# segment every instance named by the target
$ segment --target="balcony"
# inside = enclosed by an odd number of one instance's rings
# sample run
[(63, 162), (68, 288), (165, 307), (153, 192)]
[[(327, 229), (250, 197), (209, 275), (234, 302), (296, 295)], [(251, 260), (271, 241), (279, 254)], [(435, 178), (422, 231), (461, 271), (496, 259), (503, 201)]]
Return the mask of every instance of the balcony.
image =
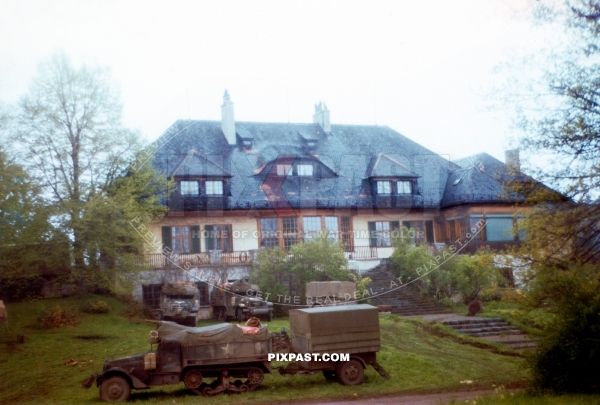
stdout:
[[(257, 250), (249, 250), (247, 251), (240, 251), (228, 252), (214, 251), (191, 254), (181, 254), (177, 255), (173, 254), (169, 256), (160, 253), (150, 254), (145, 254), (136, 260), (136, 265), (157, 269), (168, 269), (183, 268), (188, 269), (196, 267), (207, 267), (225, 265), (249, 265), (253, 263), (256, 257)], [(350, 260), (373, 259), (387, 259), (392, 248), (382, 247), (357, 246), (351, 251), (344, 252), (346, 259)], [(289, 254), (287, 260), (293, 261), (294, 257)]]

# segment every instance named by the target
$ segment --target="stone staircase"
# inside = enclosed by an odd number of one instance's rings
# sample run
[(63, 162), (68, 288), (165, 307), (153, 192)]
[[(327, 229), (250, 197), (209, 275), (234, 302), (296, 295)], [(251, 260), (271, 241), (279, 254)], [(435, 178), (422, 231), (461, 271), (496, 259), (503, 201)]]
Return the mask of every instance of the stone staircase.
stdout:
[(449, 311), (433, 302), (422, 297), (408, 287), (401, 287), (394, 290), (392, 282), (395, 278), (392, 273), (388, 271), (386, 265), (380, 265), (364, 274), (371, 279), (369, 288), (375, 296), (370, 298), (372, 305), (390, 305), (392, 313), (404, 316), (418, 316), (436, 314), (449, 313)]
[(504, 344), (516, 350), (527, 349), (536, 347), (535, 341), (530, 338), (519, 329), (507, 323), (501, 318), (478, 318), (474, 317), (470, 319), (446, 320), (441, 323), (455, 330), (456, 332)]

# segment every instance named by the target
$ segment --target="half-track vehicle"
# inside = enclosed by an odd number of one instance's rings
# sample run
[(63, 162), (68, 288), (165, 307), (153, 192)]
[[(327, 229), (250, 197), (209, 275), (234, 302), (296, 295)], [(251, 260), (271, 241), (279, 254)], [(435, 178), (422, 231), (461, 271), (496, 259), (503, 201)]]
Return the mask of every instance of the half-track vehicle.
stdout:
[(200, 297), (200, 292), (194, 285), (177, 282), (163, 284), (160, 295), (160, 308), (156, 313), (158, 320), (172, 321), (187, 326), (196, 326), (198, 320), (198, 316)]
[[(183, 382), (187, 388), (197, 394), (209, 396), (219, 392), (245, 392), (253, 390), (262, 383), (265, 373), (271, 373), (271, 366), (266, 357), (271, 350), (271, 336), (266, 326), (249, 328), (227, 323), (197, 328), (187, 327), (166, 321), (156, 321), (159, 325), (157, 331), (151, 331), (151, 344), (158, 343), (157, 349), (150, 352), (106, 361), (100, 374), (93, 374), (81, 384), (87, 389), (95, 382), (98, 387), (101, 399), (111, 402), (126, 401), (129, 397), (132, 389), (146, 389), (152, 387)], [(209, 385), (207, 378), (215, 378)], [(240, 379), (230, 383), (230, 378)]]
[(211, 305), (213, 312), (213, 318), (225, 321), (235, 319), (239, 322), (243, 322), (251, 317), (256, 317), (265, 319), (271, 322), (273, 315), (273, 303), (264, 300), (260, 297), (261, 293), (257, 285), (251, 284), (248, 279), (241, 279), (214, 286), (211, 295)]
[[(365, 368), (371, 365), (382, 377), (391, 378), (377, 362), (376, 355), (380, 348), (379, 316), (377, 308), (369, 305), (359, 305), (320, 307), (290, 310), (290, 332), (270, 333), (265, 325), (249, 327), (226, 323), (196, 328), (182, 326), (172, 322), (154, 321), (159, 325), (156, 331), (151, 331), (151, 352), (106, 361), (101, 373), (92, 375), (81, 384), (87, 388), (96, 383), (102, 400), (114, 402), (127, 400), (132, 389), (146, 389), (150, 387), (183, 382), (187, 388), (197, 394), (207, 396), (222, 392), (240, 393), (254, 390), (263, 382), (264, 374), (272, 372), (271, 361), (276, 353), (289, 355), (289, 363), (277, 370), (283, 375), (323, 373), (326, 379), (335, 380), (344, 385), (357, 385), (363, 382)], [(329, 359), (323, 360), (323, 354), (330, 354)], [(156, 351), (152, 351), (152, 346), (157, 343)]]

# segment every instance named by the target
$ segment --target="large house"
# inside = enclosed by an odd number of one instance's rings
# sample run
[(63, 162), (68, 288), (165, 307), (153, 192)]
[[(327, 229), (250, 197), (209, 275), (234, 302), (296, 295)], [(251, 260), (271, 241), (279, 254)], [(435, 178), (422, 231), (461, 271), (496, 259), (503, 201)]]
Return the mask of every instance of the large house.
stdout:
[[(496, 249), (518, 242), (520, 235), (514, 232), (517, 217), (513, 198), (506, 198), (503, 185), (511, 176), (509, 166), (518, 170), (518, 151), (507, 151), (507, 165), (484, 153), (452, 162), (385, 126), (361, 125), (331, 125), (329, 109), (323, 104), (316, 105), (312, 123), (235, 122), (234, 107), (226, 90), (223, 101), (221, 121), (178, 120), (156, 141), (152, 161), (155, 168), (176, 181), (176, 191), (167, 199), (168, 215), (149, 229), (155, 242), (145, 261), (157, 269), (184, 266), (196, 270), (229, 267), (231, 271), (245, 271), (258, 249), (277, 246), (284, 249), (327, 231), (329, 236), (343, 243), (351, 267), (359, 270), (368, 268), (391, 255), (393, 235), (402, 233), (416, 244), (466, 244), (463, 251), (472, 251), (484, 244)], [(486, 225), (477, 229), (483, 218)]]

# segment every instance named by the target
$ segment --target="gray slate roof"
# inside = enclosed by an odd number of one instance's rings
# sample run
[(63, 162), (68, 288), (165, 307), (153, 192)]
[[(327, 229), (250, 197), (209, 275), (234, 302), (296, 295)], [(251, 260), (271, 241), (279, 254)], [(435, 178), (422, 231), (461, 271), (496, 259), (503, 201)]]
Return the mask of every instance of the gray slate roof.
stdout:
[(490, 203), (522, 201), (523, 197), (512, 193), (508, 194), (503, 185), (510, 180), (517, 180), (527, 176), (515, 174), (511, 174), (508, 168), (504, 163), (485, 153), (481, 153), (453, 161), (456, 168), (450, 172), (441, 204), (442, 208), (462, 204), (473, 204)]
[[(437, 208), (457, 202), (498, 199), (501, 189), (492, 172), (504, 164), (483, 153), (479, 161), (486, 168), (482, 171), (473, 168), (468, 157), (452, 163), (386, 126), (332, 125), (330, 134), (325, 134), (318, 124), (237, 122), (238, 146), (229, 146), (218, 121), (177, 120), (155, 143), (154, 168), (169, 176), (177, 175), (230, 176), (230, 209), (273, 209), (279, 199), (294, 208), (309, 207), (371, 207), (375, 204), (366, 178), (397, 176), (416, 180), (415, 199), (421, 208)], [(316, 177), (288, 176), (284, 178), (276, 177), (275, 161), (284, 162), (311, 161), (319, 166)], [(251, 149), (244, 148), (242, 138), (252, 142)], [(458, 187), (451, 185), (461, 176)], [(271, 189), (270, 198), (264, 192)]]

